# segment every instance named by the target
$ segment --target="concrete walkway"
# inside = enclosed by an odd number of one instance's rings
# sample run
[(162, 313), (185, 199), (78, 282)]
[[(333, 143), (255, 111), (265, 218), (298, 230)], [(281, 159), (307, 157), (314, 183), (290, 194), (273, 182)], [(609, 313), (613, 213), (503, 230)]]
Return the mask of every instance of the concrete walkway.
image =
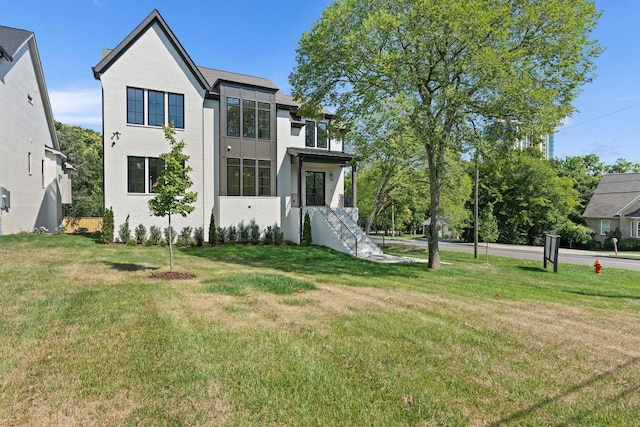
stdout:
[(425, 259), (406, 257), (402, 257), (386, 254), (382, 254), (380, 255), (370, 255), (359, 257), (359, 258), (373, 262), (389, 264), (390, 263), (427, 263), (429, 260)]

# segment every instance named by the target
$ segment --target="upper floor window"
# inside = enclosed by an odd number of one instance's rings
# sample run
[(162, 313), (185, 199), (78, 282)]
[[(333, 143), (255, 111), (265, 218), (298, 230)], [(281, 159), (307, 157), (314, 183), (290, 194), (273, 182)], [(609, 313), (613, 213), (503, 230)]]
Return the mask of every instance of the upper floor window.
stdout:
[[(242, 99), (242, 103), (239, 98), (227, 97), (227, 136), (248, 138), (251, 139), (270, 139), (271, 135), (270, 130), (271, 104), (248, 99)], [(239, 132), (242, 127), (242, 133)]]
[(143, 89), (132, 88), (128, 87), (127, 90), (127, 123), (138, 124), (144, 124), (144, 93)]
[(325, 122), (319, 122), (317, 128), (318, 126), (317, 147), (320, 148), (327, 148), (328, 140), (327, 123)]
[(227, 135), (229, 136), (240, 137), (240, 99), (228, 97), (227, 100)]
[(305, 146), (310, 147), (315, 147), (315, 121), (310, 120), (306, 120), (305, 123)]
[(161, 92), (149, 90), (148, 93), (148, 125), (153, 126), (162, 126), (164, 123), (164, 92)]
[(173, 123), (174, 127), (182, 129), (184, 128), (184, 95), (180, 94), (168, 93), (169, 119), (169, 123)]
[[(184, 95), (180, 94), (168, 93), (168, 97), (166, 92), (127, 87), (127, 123), (133, 124), (153, 126), (161, 126), (167, 123), (173, 123), (175, 128), (184, 129)], [(145, 124), (145, 99), (147, 107), (146, 122)]]

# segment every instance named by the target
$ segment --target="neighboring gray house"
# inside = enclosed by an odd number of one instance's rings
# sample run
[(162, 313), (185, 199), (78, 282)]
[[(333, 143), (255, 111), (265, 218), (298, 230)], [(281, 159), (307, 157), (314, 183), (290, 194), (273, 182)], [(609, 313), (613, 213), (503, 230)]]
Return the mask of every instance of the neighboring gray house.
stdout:
[(71, 204), (71, 167), (65, 163), (66, 158), (60, 149), (43, 72), (34, 34), (30, 31), (0, 26), (0, 130), (0, 216), (0, 235), (29, 231), (40, 226), (52, 231), (63, 222), (63, 204)]
[(606, 238), (607, 233), (614, 231), (618, 227), (622, 238), (632, 237), (640, 239), (640, 173), (627, 173), (623, 174), (616, 174), (604, 175), (583, 214), (588, 225), (596, 232), (595, 241), (602, 244)]
[(314, 243), (357, 255), (378, 250), (356, 225), (357, 209), (344, 206), (344, 173), (354, 156), (344, 152), (343, 142), (327, 133), (331, 115), (325, 111), (321, 119), (305, 119), (297, 115), (299, 104), (285, 94), (269, 79), (196, 66), (158, 11), (154, 11), (114, 48), (105, 50), (100, 61), (93, 69), (95, 78), (101, 81), (103, 97), (104, 190), (105, 208), (113, 208), (116, 228), (128, 217), (132, 228), (138, 225), (166, 227), (166, 219), (150, 216), (148, 201), (154, 197), (152, 186), (164, 169), (158, 155), (170, 150), (162, 129), (163, 124), (174, 122), (177, 140), (184, 140), (192, 172), (193, 190), (199, 194), (195, 210), (185, 218), (172, 218), (176, 231), (185, 226), (208, 228), (212, 212), (217, 226), (226, 227), (254, 222), (262, 228), (275, 225), (281, 227), (285, 239), (300, 243), (304, 211), (311, 213)]

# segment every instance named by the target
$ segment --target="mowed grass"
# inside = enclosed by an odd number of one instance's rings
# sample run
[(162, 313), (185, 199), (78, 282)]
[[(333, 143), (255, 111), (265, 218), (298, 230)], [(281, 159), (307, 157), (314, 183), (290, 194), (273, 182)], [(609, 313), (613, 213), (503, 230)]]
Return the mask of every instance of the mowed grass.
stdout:
[[(358, 426), (421, 425), (637, 425), (640, 418), (640, 273), (607, 268), (605, 259), (602, 277), (594, 275), (592, 267), (561, 264), (558, 274), (542, 269), (542, 262), (490, 257), (490, 266), (463, 253), (442, 253), (443, 269), (429, 272), (424, 264), (375, 264), (321, 248), (228, 245), (223, 247), (178, 249), (175, 260), (176, 270), (197, 275), (194, 279), (170, 281), (149, 278), (151, 273), (168, 270), (168, 248), (99, 245), (82, 236), (0, 236), (0, 425), (83, 425), (204, 426), (233, 425)], [(426, 257), (425, 252), (396, 248), (414, 257)]]

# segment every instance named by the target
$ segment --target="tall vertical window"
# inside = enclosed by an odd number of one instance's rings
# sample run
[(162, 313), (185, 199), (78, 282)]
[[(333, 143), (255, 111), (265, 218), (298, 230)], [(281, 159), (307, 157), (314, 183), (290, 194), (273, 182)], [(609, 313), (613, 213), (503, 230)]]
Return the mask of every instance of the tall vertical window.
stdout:
[(243, 159), (243, 173), (242, 180), (243, 196), (256, 196), (256, 161), (252, 159)]
[(137, 157), (130, 156), (128, 159), (128, 193), (145, 193), (145, 157)]
[(240, 137), (240, 100), (237, 98), (227, 97), (227, 135), (229, 136)]
[(41, 160), (41, 184), (44, 189), (45, 186), (45, 159)]
[(327, 148), (328, 135), (327, 128), (327, 123), (325, 122), (319, 122), (318, 125), (318, 130), (317, 147), (320, 148)]
[(271, 162), (267, 160), (259, 160), (258, 177), (258, 186), (259, 196), (271, 196), (271, 182), (270, 178), (271, 174)]
[(148, 93), (148, 125), (153, 126), (162, 126), (164, 123), (164, 92), (153, 91), (149, 90)]
[(243, 129), (243, 137), (248, 138), (256, 138), (256, 101), (250, 100), (243, 100), (243, 109), (242, 113)]
[(136, 124), (144, 124), (144, 93), (143, 89), (132, 88), (128, 87), (127, 90), (127, 123)]
[(184, 129), (184, 95), (180, 94), (168, 93), (168, 103), (169, 123), (173, 123), (176, 128)]
[(28, 174), (31, 175), (32, 173), (32, 156), (30, 151), (28, 154)]
[(270, 103), (258, 102), (258, 139), (270, 139)]
[(164, 161), (159, 158), (148, 158), (148, 192), (151, 193), (155, 192), (153, 187), (154, 185), (164, 173)]
[(305, 123), (305, 145), (308, 147), (315, 147), (315, 121), (310, 120), (306, 120)]
[(610, 220), (601, 220), (601, 229), (600, 233), (601, 235), (605, 235), (609, 233), (610, 231)]
[(240, 159), (234, 158), (227, 158), (227, 195), (232, 196), (240, 196)]

